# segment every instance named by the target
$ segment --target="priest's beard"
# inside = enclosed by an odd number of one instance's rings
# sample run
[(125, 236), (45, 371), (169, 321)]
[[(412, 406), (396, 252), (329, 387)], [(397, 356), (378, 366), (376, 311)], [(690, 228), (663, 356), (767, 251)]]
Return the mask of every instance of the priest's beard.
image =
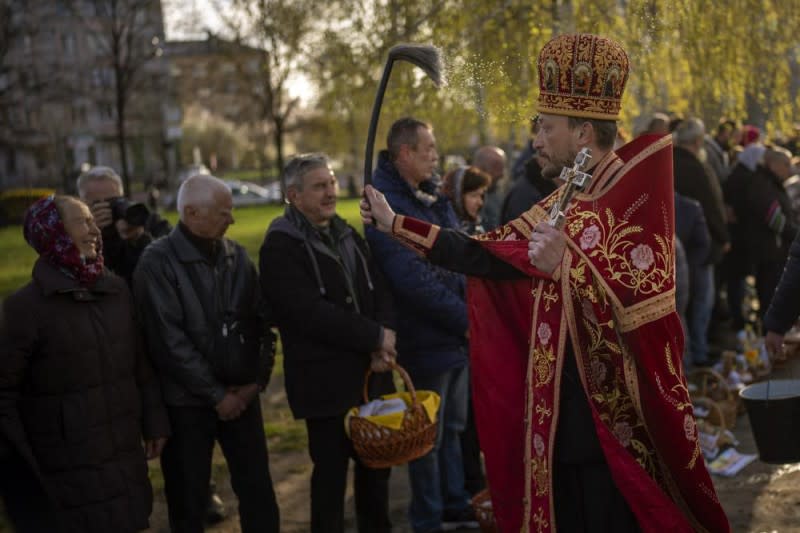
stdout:
[(574, 149), (569, 149), (566, 153), (555, 156), (551, 159), (547, 159), (546, 164), (542, 169), (542, 176), (549, 179), (555, 179), (559, 177), (564, 167), (571, 167), (574, 163), (575, 158), (577, 157), (578, 151)]

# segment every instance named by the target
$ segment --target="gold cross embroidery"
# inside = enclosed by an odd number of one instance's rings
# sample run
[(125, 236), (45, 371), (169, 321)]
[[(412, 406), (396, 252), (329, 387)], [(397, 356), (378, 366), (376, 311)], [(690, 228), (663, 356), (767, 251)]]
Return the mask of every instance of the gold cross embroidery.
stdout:
[(538, 421), (541, 426), (544, 422), (544, 418), (552, 416), (552, 410), (547, 408), (545, 401), (541, 399), (541, 402), (536, 405), (535, 409), (536, 413), (539, 417)]
[(549, 312), (552, 304), (558, 302), (558, 295), (555, 288), (555, 284), (548, 284), (547, 290), (542, 296), (545, 301), (545, 311)]
[(549, 523), (544, 517), (544, 512), (542, 507), (539, 507), (533, 518), (533, 520), (536, 525), (538, 533), (541, 533), (549, 527)]

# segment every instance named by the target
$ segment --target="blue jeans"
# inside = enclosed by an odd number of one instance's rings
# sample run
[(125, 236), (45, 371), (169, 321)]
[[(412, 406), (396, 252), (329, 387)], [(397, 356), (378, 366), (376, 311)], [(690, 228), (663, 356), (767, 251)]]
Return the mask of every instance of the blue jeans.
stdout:
[(688, 313), (689, 345), (690, 360), (694, 363), (699, 365), (708, 361), (708, 329), (714, 305), (714, 276), (713, 265), (692, 266), (691, 273), (691, 296)]
[(438, 426), (436, 442), (433, 451), (409, 464), (409, 475), (412, 492), (411, 503), (409, 509), (409, 519), (415, 533), (426, 533), (441, 527), (442, 513), (446, 511), (458, 512), (469, 506), (469, 496), (465, 488), (460, 436), (466, 425), (468, 402), (469, 372), (467, 365), (459, 368), (451, 369), (439, 374), (431, 375), (416, 375), (412, 376), (415, 387), (419, 390), (428, 390), (437, 392), (442, 399), (438, 413)]

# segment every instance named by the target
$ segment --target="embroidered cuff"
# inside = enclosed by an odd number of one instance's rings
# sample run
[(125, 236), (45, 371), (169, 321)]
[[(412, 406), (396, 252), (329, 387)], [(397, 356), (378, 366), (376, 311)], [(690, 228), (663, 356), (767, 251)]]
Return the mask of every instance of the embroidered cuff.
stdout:
[(396, 215), (392, 227), (392, 233), (395, 238), (403, 244), (411, 248), (422, 255), (429, 253), (437, 239), (440, 229), (440, 227), (418, 219), (401, 215)]

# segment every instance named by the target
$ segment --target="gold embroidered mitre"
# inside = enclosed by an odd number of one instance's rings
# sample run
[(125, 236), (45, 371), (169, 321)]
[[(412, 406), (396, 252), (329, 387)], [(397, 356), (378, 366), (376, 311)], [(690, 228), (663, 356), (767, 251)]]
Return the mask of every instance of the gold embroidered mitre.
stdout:
[(606, 120), (618, 120), (622, 97), (629, 73), (629, 60), (626, 52), (619, 43), (607, 38), (591, 34), (569, 34), (558, 36), (549, 41), (540, 52), (538, 60), (539, 86), (538, 112), (543, 113)]

